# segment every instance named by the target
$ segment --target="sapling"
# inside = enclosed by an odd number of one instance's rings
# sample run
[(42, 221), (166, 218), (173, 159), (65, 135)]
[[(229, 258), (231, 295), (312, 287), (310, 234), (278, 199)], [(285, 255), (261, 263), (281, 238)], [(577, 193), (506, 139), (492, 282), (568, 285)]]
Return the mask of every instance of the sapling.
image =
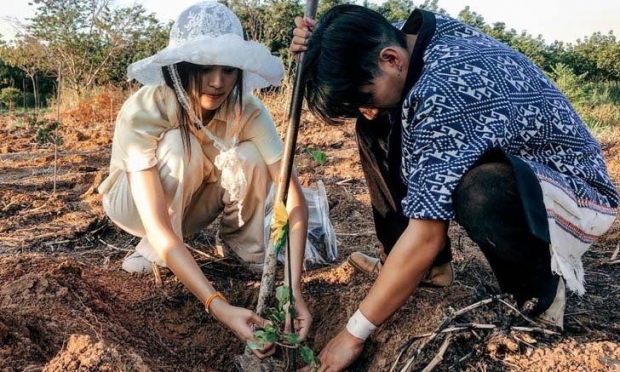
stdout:
[(254, 331), (254, 338), (258, 342), (248, 341), (248, 346), (252, 349), (258, 350), (263, 349), (265, 344), (274, 343), (279, 346), (290, 349), (298, 349), (301, 357), (304, 362), (312, 367), (312, 371), (316, 371), (320, 365), (320, 359), (317, 357), (312, 349), (301, 342), (298, 334), (285, 331), (286, 315), (288, 311), (291, 321), (295, 318), (294, 302), (295, 300), (291, 293), (291, 288), (287, 286), (283, 285), (276, 288), (276, 297), (277, 303), (276, 307), (270, 307), (265, 309), (266, 318), (270, 321), (263, 327)]

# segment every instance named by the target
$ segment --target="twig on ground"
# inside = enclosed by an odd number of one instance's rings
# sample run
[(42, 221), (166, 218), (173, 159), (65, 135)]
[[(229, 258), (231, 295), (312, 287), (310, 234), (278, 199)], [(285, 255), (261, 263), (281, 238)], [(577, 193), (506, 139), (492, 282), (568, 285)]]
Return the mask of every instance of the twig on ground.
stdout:
[(517, 331), (528, 332), (541, 333), (551, 335), (556, 335), (560, 334), (560, 333), (550, 330), (538, 327), (526, 327), (512, 326), (511, 329)]
[(401, 346), (401, 350), (398, 355), (395, 361), (389, 371), (390, 372), (394, 372), (402, 356), (408, 349), (413, 342), (415, 340), (412, 338), (403, 345)]
[(72, 242), (75, 240), (61, 240), (63, 241), (46, 242), (43, 243), (44, 245), (49, 246), (58, 245)]
[(500, 299), (500, 297), (490, 297), (492, 298), (485, 299), (471, 305), (470, 305), (451, 314), (450, 318), (453, 319), (467, 312), (484, 305), (494, 301), (496, 299)]
[(620, 244), (619, 242), (616, 246), (616, 248), (610, 259), (610, 261), (615, 261), (620, 253)]
[(356, 180), (353, 178), (350, 178), (336, 182), (336, 185), (342, 185), (347, 183), (351, 183), (349, 182)]
[(492, 302), (496, 299), (500, 298), (499, 296), (495, 296), (490, 298), (477, 302), (462, 309), (452, 312), (449, 316), (445, 318), (437, 329), (430, 334), (426, 340), (424, 340), (418, 348), (408, 360), (405, 366), (400, 372), (406, 372), (417, 356), (419, 356), (422, 350), (425, 346), (436, 338), (438, 334), (442, 333), (453, 320), (457, 317), (465, 313), (484, 305)]
[(499, 298), (498, 297), (498, 301), (499, 301), (514, 311), (519, 315), (532, 324), (537, 325), (539, 324), (519, 311), (519, 310), (505, 301)]
[(373, 231), (361, 231), (363, 232), (355, 233), (344, 233), (336, 232), (334, 233), (338, 236), (359, 236), (372, 235), (376, 233)]
[(185, 247), (194, 252), (198, 254), (213, 260), (217, 260), (218, 258), (207, 253), (194, 248), (189, 246), (190, 245), (185, 244)]
[(126, 249), (120, 248), (119, 248), (104, 241), (100, 238), (96, 239), (101, 243), (105, 245), (107, 247), (118, 251), (125, 252), (132, 252), (133, 250)]
[(160, 274), (158, 265), (154, 262), (151, 262), (152, 271), (154, 276), (155, 284), (157, 287), (161, 287), (163, 286), (163, 282)]
[(423, 372), (429, 372), (433, 370), (443, 359), (443, 357), (451, 341), (451, 339), (452, 335), (448, 335), (445, 339), (440, 348), (438, 353), (431, 361), (422, 371)]
[[(470, 329), (474, 328), (479, 329), (495, 329), (497, 325), (490, 324), (468, 323), (463, 324), (456, 324), (451, 327), (446, 328), (441, 331), (441, 333), (452, 333), (458, 331)], [(431, 336), (434, 333), (430, 332), (428, 333), (415, 335), (410, 338), (417, 339)]]
[(94, 236), (97, 233), (102, 230), (106, 227), (107, 227), (107, 225), (105, 222), (103, 225), (90, 232), (89, 233), (89, 234)]

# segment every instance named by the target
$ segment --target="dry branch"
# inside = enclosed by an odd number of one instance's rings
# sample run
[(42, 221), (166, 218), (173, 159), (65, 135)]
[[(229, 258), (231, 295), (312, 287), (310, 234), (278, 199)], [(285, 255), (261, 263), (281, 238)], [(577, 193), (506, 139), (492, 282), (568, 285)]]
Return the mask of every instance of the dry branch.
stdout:
[(620, 244), (619, 242), (616, 246), (616, 248), (610, 259), (610, 261), (615, 261), (620, 253)]
[(443, 355), (444, 355), (451, 341), (451, 335), (448, 335), (442, 344), (440, 348), (438, 353), (431, 361), (422, 371), (423, 372), (429, 372), (433, 370), (443, 359)]

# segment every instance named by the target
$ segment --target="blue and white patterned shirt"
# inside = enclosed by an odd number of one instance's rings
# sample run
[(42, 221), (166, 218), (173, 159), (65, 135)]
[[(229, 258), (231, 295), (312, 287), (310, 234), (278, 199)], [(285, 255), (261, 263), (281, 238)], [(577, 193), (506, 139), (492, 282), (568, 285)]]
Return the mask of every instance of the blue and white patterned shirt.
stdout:
[(420, 70), (402, 105), (402, 177), (407, 187), (407, 194), (402, 202), (403, 212), (409, 218), (449, 220), (454, 218), (452, 195), (463, 175), (475, 165), (482, 155), (493, 149), (499, 149), (526, 162), (539, 179), (551, 180), (573, 197), (580, 206), (591, 203), (615, 208), (618, 204), (618, 192), (609, 178), (599, 144), (592, 136), (569, 102), (547, 77), (527, 57), (466, 24), (444, 16), (416, 10), (407, 22), (416, 17), (422, 29), (432, 27), (427, 42), (416, 43), (416, 48), (422, 48), (417, 66)]

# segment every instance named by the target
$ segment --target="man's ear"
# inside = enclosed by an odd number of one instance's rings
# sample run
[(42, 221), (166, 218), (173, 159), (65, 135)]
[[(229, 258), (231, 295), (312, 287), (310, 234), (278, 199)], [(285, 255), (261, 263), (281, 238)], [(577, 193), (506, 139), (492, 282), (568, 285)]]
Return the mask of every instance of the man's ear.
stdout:
[(399, 50), (393, 46), (389, 46), (382, 49), (379, 54), (379, 64), (385, 67), (398, 68), (402, 68), (403, 59)]

